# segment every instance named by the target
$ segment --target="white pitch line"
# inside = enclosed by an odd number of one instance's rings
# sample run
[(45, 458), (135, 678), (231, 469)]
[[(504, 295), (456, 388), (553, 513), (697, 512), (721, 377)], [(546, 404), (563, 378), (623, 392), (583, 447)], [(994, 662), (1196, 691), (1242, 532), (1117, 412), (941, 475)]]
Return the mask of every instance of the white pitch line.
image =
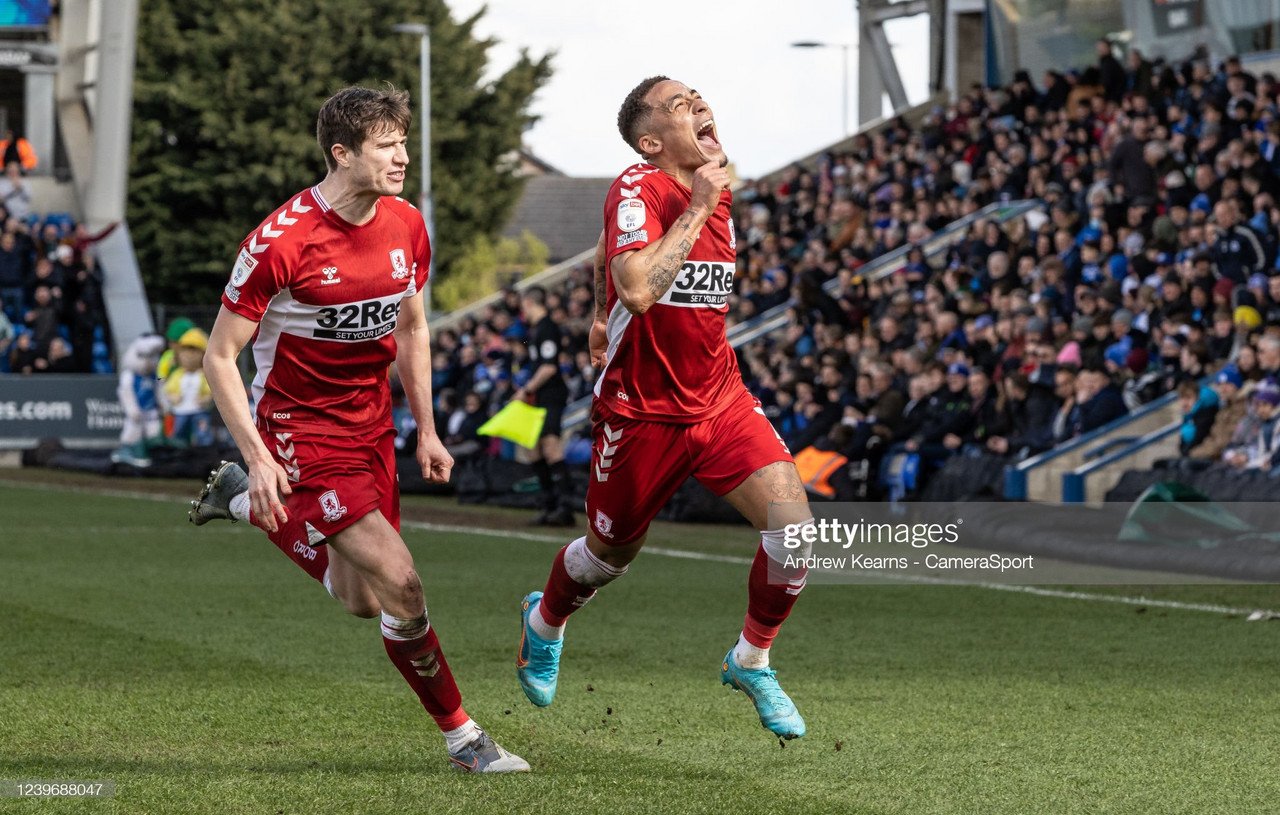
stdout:
[[(1236, 615), (1255, 620), (1280, 617), (1280, 611), (1235, 607), (1201, 603), (1193, 603), (1144, 597), (1053, 589), (1033, 586), (980, 581), (972, 581), (921, 575), (907, 575), (865, 570), (845, 572), (910, 584), (954, 586), (1026, 594), (1042, 597), (1194, 611), (1223, 615)], [(524, 532), (509, 532), (484, 528), (410, 521), (401, 525), (426, 531), (478, 534), (539, 542), (561, 543), (567, 538)], [(644, 553), (665, 557), (750, 566), (751, 558), (645, 546)]]
[[(988, 582), (979, 582), (920, 575), (902, 575), (882, 572), (858, 571), (862, 575), (911, 584), (926, 585), (945, 585), (1025, 594), (1042, 597), (1192, 611), (1222, 615), (1237, 615), (1249, 620), (1280, 618), (1280, 611), (1188, 602), (1133, 596), (1053, 589), (1033, 586)], [(403, 521), (401, 526), (426, 531), (477, 534), (493, 537), (544, 543), (563, 543), (567, 537), (518, 531), (416, 521)], [(187, 504), (190, 500), (176, 496), (106, 488), (22, 483), (0, 479), (0, 483), (23, 488), (59, 489), (64, 492), (90, 494), (158, 502)], [(656, 556), (749, 566), (752, 562), (750, 558), (647, 546), (643, 551)]]

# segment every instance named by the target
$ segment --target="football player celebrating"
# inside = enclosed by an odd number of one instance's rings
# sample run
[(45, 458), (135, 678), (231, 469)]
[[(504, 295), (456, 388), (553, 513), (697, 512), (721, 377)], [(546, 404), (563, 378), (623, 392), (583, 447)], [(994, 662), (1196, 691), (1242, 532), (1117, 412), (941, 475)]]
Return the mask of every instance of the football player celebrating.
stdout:
[(721, 662), (721, 681), (749, 695), (764, 726), (786, 740), (804, 735), (805, 723), (769, 666), (769, 649), (805, 583), (805, 570), (784, 565), (795, 551), (784, 548), (784, 527), (813, 523), (806, 496), (790, 453), (744, 385), (724, 328), (737, 260), (726, 160), (710, 108), (697, 92), (665, 76), (646, 78), (628, 94), (617, 116), (621, 136), (645, 161), (628, 168), (611, 186), (604, 209), (603, 263), (597, 263), (597, 315), (605, 317), (605, 364), (596, 384), (593, 405), (593, 456), (587, 498), (588, 534), (569, 543), (556, 555), (544, 590), (524, 597), (517, 671), (522, 690), (536, 706), (550, 705), (555, 695), (566, 620), (604, 585), (623, 575), (644, 544), (650, 521), (690, 474), (728, 501), (762, 533), (749, 577), (747, 610), (741, 636)]

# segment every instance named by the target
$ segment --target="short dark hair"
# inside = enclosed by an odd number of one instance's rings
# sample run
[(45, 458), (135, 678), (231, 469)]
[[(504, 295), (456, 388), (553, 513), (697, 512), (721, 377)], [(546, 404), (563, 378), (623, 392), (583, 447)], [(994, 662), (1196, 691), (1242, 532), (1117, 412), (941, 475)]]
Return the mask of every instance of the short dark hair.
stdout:
[(316, 135), (329, 170), (336, 169), (337, 163), (332, 154), (332, 145), (340, 144), (357, 154), (366, 138), (375, 133), (392, 129), (407, 133), (410, 123), (409, 95), (387, 82), (381, 90), (355, 86), (344, 88), (329, 98), (320, 109), (317, 120)]
[(645, 155), (638, 146), (638, 140), (653, 108), (645, 99), (649, 91), (657, 84), (670, 78), (662, 75), (656, 75), (644, 79), (628, 93), (619, 110), (617, 118), (618, 129), (624, 141), (636, 152)]
[(521, 293), (522, 299), (536, 303), (537, 305), (545, 307), (547, 296), (546, 290), (540, 286), (535, 285), (524, 289)]

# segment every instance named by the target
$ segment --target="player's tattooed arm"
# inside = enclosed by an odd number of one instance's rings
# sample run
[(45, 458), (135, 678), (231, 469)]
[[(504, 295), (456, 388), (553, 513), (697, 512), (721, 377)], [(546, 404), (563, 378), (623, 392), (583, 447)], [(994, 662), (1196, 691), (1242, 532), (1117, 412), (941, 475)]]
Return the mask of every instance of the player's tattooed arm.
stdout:
[(602, 230), (597, 244), (594, 262), (594, 286), (595, 312), (593, 322), (588, 334), (588, 341), (591, 363), (598, 370), (603, 368), (607, 363), (608, 334), (607, 325), (608, 318), (607, 303), (607, 272), (605, 244), (606, 233)]
[(615, 257), (611, 265), (615, 287), (624, 306), (634, 314), (642, 314), (665, 294), (686, 260), (708, 215), (706, 210), (690, 206), (676, 221), (659, 241), (640, 250)]
[(602, 231), (597, 244), (594, 262), (594, 288), (595, 310), (595, 322), (607, 322), (607, 273), (605, 243), (605, 232)]
[(692, 210), (687, 210), (677, 221), (672, 231), (686, 233), (686, 237), (681, 237), (679, 243), (665, 252), (658, 263), (651, 268), (647, 280), (649, 292), (655, 300), (659, 299), (665, 294), (692, 249), (693, 241), (688, 235), (694, 216)]

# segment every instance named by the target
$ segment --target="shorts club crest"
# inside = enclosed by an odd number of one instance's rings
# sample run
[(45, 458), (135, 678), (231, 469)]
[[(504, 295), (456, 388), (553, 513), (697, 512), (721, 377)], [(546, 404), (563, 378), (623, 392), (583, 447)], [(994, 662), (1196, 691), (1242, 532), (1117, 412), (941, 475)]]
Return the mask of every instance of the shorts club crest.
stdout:
[(333, 523), (341, 519), (347, 512), (347, 507), (342, 505), (335, 490), (329, 490), (321, 495), (319, 500), (324, 516), (324, 520)]

